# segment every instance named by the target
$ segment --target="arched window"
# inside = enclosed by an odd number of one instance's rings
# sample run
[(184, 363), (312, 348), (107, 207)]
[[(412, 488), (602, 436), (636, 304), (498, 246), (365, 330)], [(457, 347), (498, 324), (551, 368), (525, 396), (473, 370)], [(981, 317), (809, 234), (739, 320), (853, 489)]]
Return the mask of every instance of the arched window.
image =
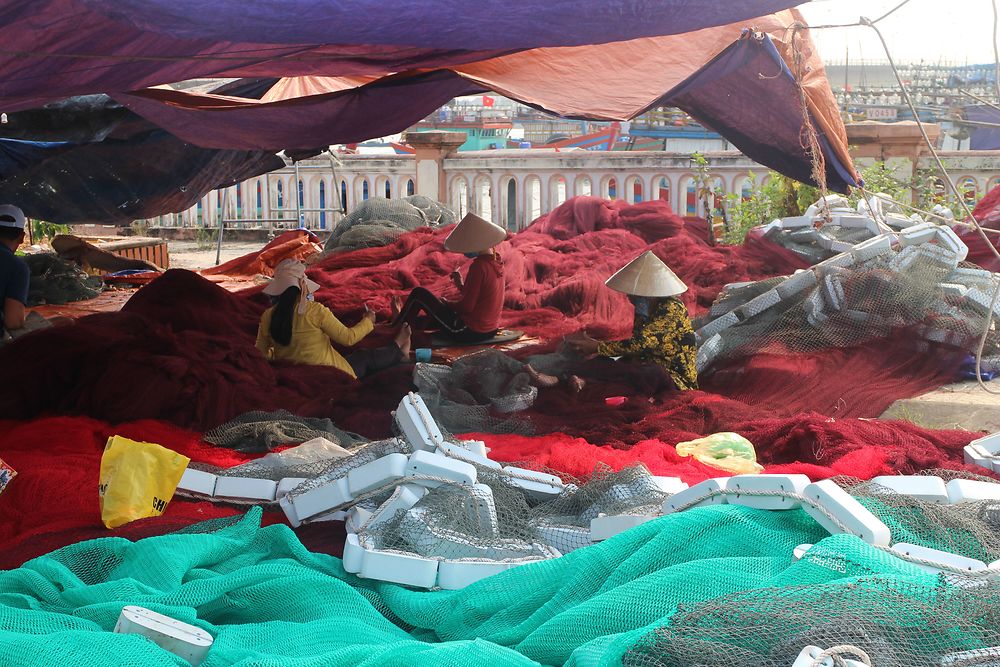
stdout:
[(749, 200), (753, 194), (754, 183), (750, 178), (746, 178), (743, 182), (741, 188), (741, 199), (745, 201)]
[(203, 199), (199, 199), (197, 203), (197, 223), (199, 226), (203, 224), (204, 220), (204, 208)]
[(364, 180), (362, 186), (362, 200), (367, 200), (369, 197), (369, 186), (367, 180)]
[(670, 181), (665, 177), (661, 177), (657, 185), (657, 189), (656, 198), (660, 200), (670, 202)]
[(957, 185), (959, 190), (966, 202), (971, 206), (975, 204), (978, 198), (978, 186), (976, 180), (972, 177), (964, 177), (958, 181)]
[(696, 185), (694, 179), (688, 179), (685, 191), (685, 215), (692, 216), (697, 215), (698, 206)]
[(407, 181), (406, 190), (408, 197), (414, 195), (415, 190), (415, 186), (414, 181), (411, 179)]
[(256, 189), (256, 197), (257, 219), (263, 219), (263, 190), (262, 183), (258, 179)]
[(387, 179), (384, 184), (384, 194), (387, 199), (391, 198), (391, 185), (388, 179)]
[(321, 180), (319, 183), (318, 199), (320, 212), (319, 211), (320, 229), (326, 229), (326, 203), (325, 182)]
[(342, 180), (340, 186), (340, 199), (341, 211), (346, 214), (347, 208), (347, 185), (345, 180)]
[(517, 184), (514, 178), (510, 178), (507, 184), (506, 226), (508, 230), (517, 231)]
[(283, 194), (283, 182), (279, 180), (276, 187), (277, 191), (277, 218), (282, 220), (283, 216), (284, 199)]
[(305, 206), (304, 199), (304, 186), (302, 181), (298, 180), (298, 218), (297, 223), (299, 227), (306, 227), (305, 221), (306, 215), (302, 210)]
[(608, 180), (607, 185), (607, 198), (613, 200), (617, 198), (617, 180), (613, 177)]

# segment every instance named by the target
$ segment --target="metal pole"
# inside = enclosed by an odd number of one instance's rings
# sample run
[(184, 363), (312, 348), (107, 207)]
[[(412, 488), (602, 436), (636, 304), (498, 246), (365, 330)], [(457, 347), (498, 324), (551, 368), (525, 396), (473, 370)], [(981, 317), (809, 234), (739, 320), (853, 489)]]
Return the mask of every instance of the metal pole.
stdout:
[(304, 194), (301, 184), (299, 166), (297, 160), (294, 164), (295, 183), (294, 187), (296, 206), (296, 210), (298, 223), (301, 228), (305, 228), (303, 214), (301, 210), (302, 204), (302, 198)]
[(215, 264), (217, 267), (221, 262), (221, 252), (224, 230), (224, 224), (226, 215), (226, 211), (228, 207), (228, 189), (223, 190), (225, 195), (221, 212), (219, 223), (217, 246), (217, 252)]
[(265, 180), (266, 202), (268, 223), (269, 239), (274, 239), (273, 226), (273, 218), (271, 204), (270, 179), (270, 172), (265, 175)]

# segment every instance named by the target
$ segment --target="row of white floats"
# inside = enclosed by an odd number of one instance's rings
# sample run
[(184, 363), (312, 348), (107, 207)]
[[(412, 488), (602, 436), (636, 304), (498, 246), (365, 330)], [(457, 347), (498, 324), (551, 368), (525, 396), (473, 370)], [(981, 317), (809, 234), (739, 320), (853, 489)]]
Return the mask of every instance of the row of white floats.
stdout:
[[(843, 313), (862, 324), (877, 316), (861, 311), (847, 311), (844, 284), (851, 268), (862, 268), (867, 263), (891, 255), (886, 267), (891, 271), (903, 272), (919, 260), (936, 265), (949, 272), (941, 285), (942, 295), (970, 304), (984, 313), (989, 313), (995, 277), (990, 271), (957, 266), (968, 256), (968, 247), (951, 228), (909, 218), (896, 220), (888, 213), (885, 220), (908, 224), (890, 225), (900, 231), (883, 233), (876, 221), (847, 209), (834, 209), (831, 224), (843, 227), (867, 227), (876, 235), (855, 245), (839, 242), (817, 230), (809, 230), (819, 246), (838, 253), (808, 269), (796, 272), (771, 289), (735, 307), (723, 300), (714, 305), (709, 314), (712, 319), (695, 332), (699, 347), (697, 363), (700, 372), (708, 368), (724, 347), (722, 332), (751, 319), (808, 290), (814, 291), (802, 301), (806, 322), (820, 328), (829, 318), (831, 313)], [(805, 216), (777, 220), (761, 228), (765, 233), (774, 229), (786, 231), (811, 227), (818, 213), (814, 205)], [(924, 338), (932, 342), (949, 342), (949, 331), (924, 326)], [(741, 287), (743, 283), (726, 287)], [(995, 310), (1000, 315), (1000, 304)]]
[[(575, 491), (556, 476), (490, 461), (483, 442), (447, 442), (418, 394), (408, 394), (394, 414), (404, 440), (397, 446), (413, 453), (393, 452), (357, 466), (342, 465), (327, 479), (290, 478), (278, 481), (219, 476), (188, 469), (179, 488), (213, 498), (249, 501), (278, 501), (292, 525), (332, 518), (347, 518), (348, 536), (344, 552), (344, 568), (360, 576), (418, 587), (455, 589), (525, 563), (556, 557), (583, 544), (599, 542), (658, 517), (696, 507), (730, 504), (766, 510), (803, 509), (831, 534), (849, 533), (877, 547), (890, 548), (892, 538), (889, 528), (846, 491), (830, 480), (812, 483), (805, 475), (741, 475), (707, 480), (690, 488), (677, 478), (649, 478), (666, 497), (658, 515), (592, 515), (589, 531), (578, 526), (538, 525), (541, 543), (506, 543), (502, 548), (474, 546), (435, 531), (416, 503), (430, 490), (445, 485), (466, 490), (473, 501), (470, 505), (481, 527), (496, 527), (497, 515), (489, 486), (477, 483), (477, 468), (500, 472), (508, 482), (539, 501)], [(1000, 500), (1000, 484), (958, 479), (947, 482), (934, 476), (883, 476), (871, 480), (886, 491), (938, 504)], [(409, 541), (440, 550), (440, 557), (426, 557), (403, 551), (377, 548), (370, 531), (401, 513)], [(973, 570), (999, 566), (909, 544), (891, 546), (901, 556), (937, 562), (953, 568)], [(1000, 462), (1000, 434), (978, 440), (966, 448), (966, 457), (991, 469)], [(373, 512), (358, 504), (377, 497), (386, 498)]]
[[(896, 555), (907, 560), (928, 561), (917, 565), (933, 572), (935, 563), (946, 569), (971, 571), (1000, 569), (1000, 561), (989, 563), (951, 553), (907, 543), (892, 543), (891, 529), (856, 499), (830, 479), (812, 483), (806, 475), (782, 475), (760, 474), (710, 479), (670, 496), (663, 502), (662, 515), (637, 517), (608, 517), (608, 523), (614, 527), (607, 536), (661, 516), (697, 507), (726, 504), (743, 506), (764, 510), (787, 510), (801, 508), (831, 534), (851, 534), (876, 547), (889, 548)], [(903, 495), (931, 503), (948, 504), (989, 501), (1000, 501), (1000, 484), (975, 480), (955, 479), (946, 482), (937, 476), (905, 475), (876, 477), (872, 479), (877, 496), (879, 486), (888, 495)], [(995, 445), (1000, 452), (1000, 434), (996, 434)], [(811, 545), (802, 545), (799, 556)]]

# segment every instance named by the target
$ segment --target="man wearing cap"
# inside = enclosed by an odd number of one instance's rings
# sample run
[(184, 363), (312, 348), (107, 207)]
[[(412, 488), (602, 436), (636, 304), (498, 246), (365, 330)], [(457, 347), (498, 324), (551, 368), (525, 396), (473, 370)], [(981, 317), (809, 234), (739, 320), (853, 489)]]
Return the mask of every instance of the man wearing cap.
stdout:
[(15, 252), (25, 238), (25, 217), (20, 208), (10, 205), (0, 205), (0, 295), (2, 295), (2, 310), (0, 310), (0, 337), (5, 337), (6, 332), (21, 329), (25, 324), (25, 309), (28, 297), (30, 273), (27, 264), (15, 256)]
[(488, 340), (495, 336), (499, 327), (505, 292), (504, 268), (501, 258), (493, 249), (506, 239), (506, 230), (470, 213), (458, 224), (445, 241), (445, 249), (474, 258), (464, 282), (457, 270), (451, 276), (462, 295), (458, 302), (443, 301), (421, 286), (413, 289), (403, 306), (394, 301), (394, 307), (397, 311), (393, 325), (412, 320), (420, 311), (424, 311), (447, 336), (458, 342), (476, 342)]
[(634, 361), (658, 364), (667, 372), (678, 390), (698, 389), (696, 360), (697, 352), (694, 332), (687, 309), (677, 296), (687, 290), (687, 286), (658, 258), (650, 251), (646, 251), (607, 280), (606, 284), (609, 288), (627, 294), (635, 309), (632, 337), (623, 341), (600, 342), (581, 332), (567, 341), (577, 352), (608, 357), (620, 357), (625, 361)]

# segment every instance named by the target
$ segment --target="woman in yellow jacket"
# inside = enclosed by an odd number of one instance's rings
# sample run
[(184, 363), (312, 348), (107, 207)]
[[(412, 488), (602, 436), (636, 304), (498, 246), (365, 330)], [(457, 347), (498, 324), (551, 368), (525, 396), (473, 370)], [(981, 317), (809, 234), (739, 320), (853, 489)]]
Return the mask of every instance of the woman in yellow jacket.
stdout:
[(284, 361), (301, 364), (333, 366), (355, 378), (360, 378), (408, 359), (410, 348), (410, 330), (408, 324), (402, 327), (393, 344), (373, 349), (356, 350), (342, 356), (330, 343), (335, 343), (349, 347), (354, 346), (374, 329), (375, 314), (367, 310), (359, 323), (347, 328), (328, 308), (310, 298), (320, 286), (305, 276), (305, 264), (297, 260), (284, 260), (276, 268), (274, 278), (263, 290), (275, 304), (262, 315), (258, 331), (256, 346), (269, 360)]

